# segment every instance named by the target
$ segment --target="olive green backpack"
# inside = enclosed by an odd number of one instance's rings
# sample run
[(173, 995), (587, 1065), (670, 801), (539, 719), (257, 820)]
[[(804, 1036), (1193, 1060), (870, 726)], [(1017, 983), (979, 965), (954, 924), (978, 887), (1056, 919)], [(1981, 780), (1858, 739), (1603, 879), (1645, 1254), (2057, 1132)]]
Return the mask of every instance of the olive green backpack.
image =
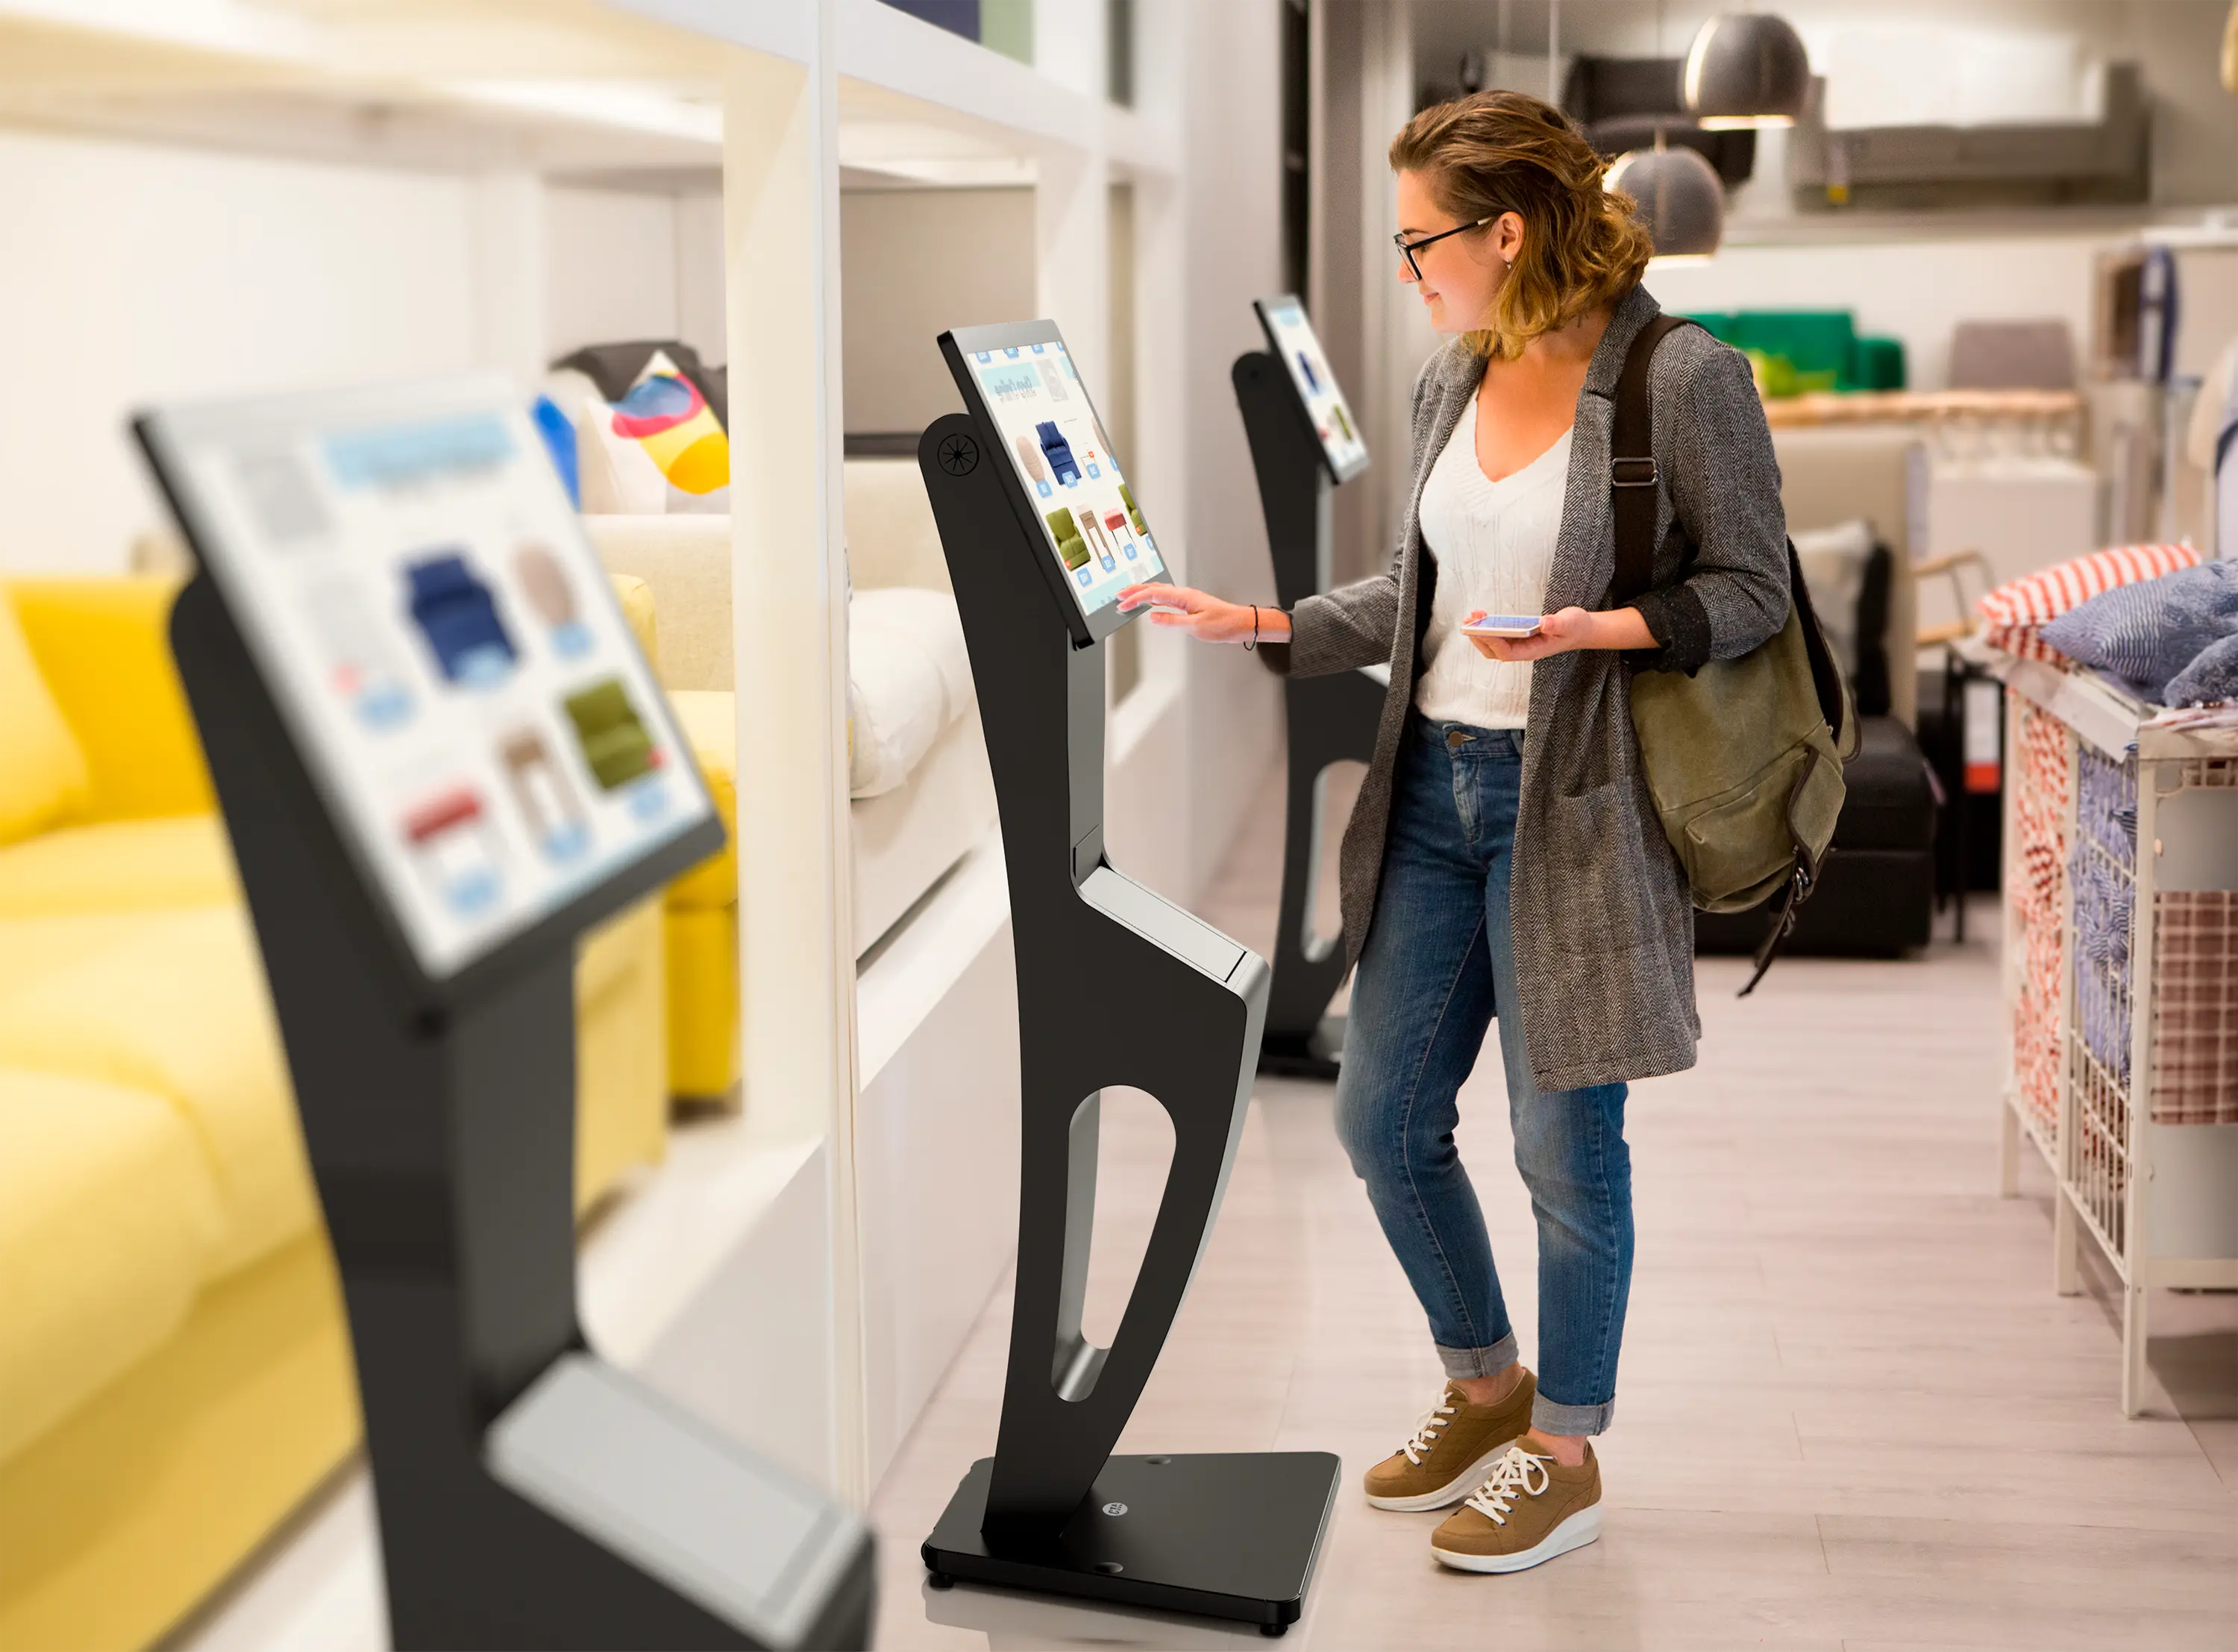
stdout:
[[(1843, 764), (1856, 754), (1859, 732), (1851, 689), (1821, 631), (1791, 540), (1788, 550), (1791, 598), (1785, 624), (1771, 639), (1738, 658), (1709, 661), (1692, 677), (1678, 671), (1639, 671), (1631, 680), (1631, 707), (1648, 787), (1659, 820), (1684, 868), (1694, 906), (1715, 914), (1748, 910), (1784, 893), (1742, 996), (1753, 990), (1793, 927), (1798, 909), (1816, 887), (1845, 796)], [(1612, 605), (1623, 606), (1650, 588), (1654, 546), (1657, 470), (1652, 456), (1649, 371), (1654, 349), (1683, 319), (1662, 314), (1645, 326), (1629, 350), (1616, 393), (1611, 443), (1615, 564)]]

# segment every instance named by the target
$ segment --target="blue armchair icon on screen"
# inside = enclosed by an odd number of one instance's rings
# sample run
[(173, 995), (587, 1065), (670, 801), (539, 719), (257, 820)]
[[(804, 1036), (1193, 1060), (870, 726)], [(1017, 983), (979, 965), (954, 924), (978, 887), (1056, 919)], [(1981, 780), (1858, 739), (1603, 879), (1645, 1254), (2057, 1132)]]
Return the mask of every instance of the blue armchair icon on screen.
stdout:
[(406, 571), (410, 591), (409, 611), (447, 680), (467, 687), (488, 687), (504, 679), (514, 664), (518, 652), (500, 622), (491, 588), (474, 575), (461, 555), (451, 554), (431, 558), (409, 565)]
[(1054, 421), (1039, 421), (1036, 426), (1039, 445), (1055, 478), (1061, 486), (1077, 486), (1081, 480), (1081, 471), (1069, 446)]

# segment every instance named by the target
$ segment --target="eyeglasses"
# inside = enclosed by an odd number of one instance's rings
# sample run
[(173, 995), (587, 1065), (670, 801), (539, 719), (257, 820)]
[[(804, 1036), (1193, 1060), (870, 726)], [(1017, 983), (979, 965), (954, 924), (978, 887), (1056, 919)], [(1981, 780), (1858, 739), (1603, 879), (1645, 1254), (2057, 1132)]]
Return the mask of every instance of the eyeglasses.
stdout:
[(1502, 215), (1496, 213), (1468, 223), (1410, 241), (1403, 231), (1394, 234), (1392, 239), (1417, 282), (1425, 279), (1417, 258), (1418, 252), (1444, 239), (1483, 227), (1494, 221)]

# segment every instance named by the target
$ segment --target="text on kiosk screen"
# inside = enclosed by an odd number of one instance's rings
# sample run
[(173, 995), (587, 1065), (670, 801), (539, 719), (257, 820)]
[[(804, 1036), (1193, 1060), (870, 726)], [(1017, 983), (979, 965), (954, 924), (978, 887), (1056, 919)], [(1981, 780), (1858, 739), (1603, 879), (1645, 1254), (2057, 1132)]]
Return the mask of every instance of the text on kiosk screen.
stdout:
[(1139, 506), (1123, 477), (1063, 344), (1050, 342), (972, 352), (969, 358), (1008, 454), (1082, 611), (1089, 614), (1110, 603), (1129, 585), (1166, 578), (1166, 572)]
[(352, 836), (425, 971), (440, 979), (705, 818), (711, 806), (613, 595), (524, 416), (499, 406), (398, 423), (196, 440), (184, 455), (189, 479), (215, 527), (224, 589), (345, 832)]

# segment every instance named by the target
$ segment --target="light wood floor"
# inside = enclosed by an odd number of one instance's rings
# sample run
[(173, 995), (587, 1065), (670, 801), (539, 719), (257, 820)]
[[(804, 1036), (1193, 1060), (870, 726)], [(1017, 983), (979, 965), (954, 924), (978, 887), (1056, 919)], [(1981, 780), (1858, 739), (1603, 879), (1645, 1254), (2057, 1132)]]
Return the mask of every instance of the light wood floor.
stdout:
[[(2022, 1199), (1995, 1197), (1996, 961), (1986, 909), (1972, 943), (1899, 964), (1786, 960), (1751, 1001), (1738, 1002), (1738, 962), (1706, 960), (1699, 973), (1705, 1039), (1694, 1072), (1636, 1087), (1631, 1106), (1639, 1246), (1615, 1428), (1601, 1443), (1608, 1518), (1601, 1542), (1533, 1572), (1500, 1579), (1444, 1572), (1427, 1552), (1434, 1517), (1371, 1511), (1353, 1488), (1358, 1471), (1394, 1448), (1440, 1385), (1424, 1324), (1333, 1136), (1325, 1087), (1262, 1080), (1219, 1228), (1122, 1450), (1321, 1449), (1341, 1454), (1347, 1477), (1294, 1646), (1534, 1649), (2238, 1649), (2238, 1303), (2229, 1297), (2156, 1300), (2155, 1417), (2125, 1423), (2116, 1412), (2117, 1343), (2102, 1292), (2063, 1300), (2051, 1294), (2048, 1181), (2032, 1160)], [(968, 1588), (927, 1590), (916, 1552), (969, 1462), (992, 1450), (1009, 1317), (1006, 1284), (884, 1483), (871, 1510), (882, 1536), (882, 1649), (1236, 1644), (1257, 1636), (1195, 1621), (1109, 1612)], [(1465, 1093), (1463, 1137), (1530, 1359), (1534, 1246), (1527, 1204), (1511, 1167), (1497, 1052)], [(1250, 945), (1269, 944), (1278, 854), (1274, 809), (1236, 854), (1208, 915)], [(1104, 1184), (1119, 1241), (1096, 1252), (1099, 1274), (1138, 1244), (1158, 1166), (1151, 1133), (1108, 1123)]]

